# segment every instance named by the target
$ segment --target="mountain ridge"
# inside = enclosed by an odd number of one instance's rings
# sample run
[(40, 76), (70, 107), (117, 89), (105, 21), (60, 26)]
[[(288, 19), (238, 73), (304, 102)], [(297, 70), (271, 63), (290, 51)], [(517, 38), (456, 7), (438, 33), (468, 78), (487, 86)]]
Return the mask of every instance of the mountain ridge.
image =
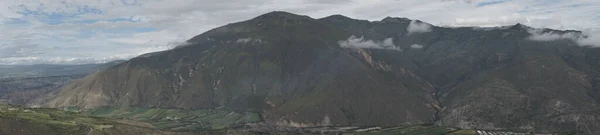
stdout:
[[(76, 106), (90, 108), (108, 105), (121, 106), (192, 108), (222, 108), (261, 111), (266, 123), (302, 127), (336, 125), (386, 125), (434, 123), (464, 128), (505, 129), (518, 129), (552, 131), (575, 130), (587, 134), (600, 133), (589, 128), (600, 126), (592, 120), (573, 119), (577, 117), (593, 117), (600, 116), (595, 110), (600, 109), (598, 92), (595, 77), (599, 77), (600, 66), (594, 60), (598, 49), (580, 47), (573, 40), (563, 39), (539, 42), (528, 39), (532, 34), (529, 27), (521, 24), (483, 30), (471, 27), (446, 28), (404, 18), (387, 17), (380, 21), (357, 20), (338, 15), (317, 19), (284, 12), (271, 12), (246, 21), (230, 24), (213, 29), (187, 40), (188, 45), (144, 57), (138, 57), (87, 77), (64, 88), (47, 106), (54, 107)], [(545, 29), (547, 33), (572, 32)], [(385, 49), (390, 45), (397, 49)], [(345, 42), (350, 46), (341, 46)]]

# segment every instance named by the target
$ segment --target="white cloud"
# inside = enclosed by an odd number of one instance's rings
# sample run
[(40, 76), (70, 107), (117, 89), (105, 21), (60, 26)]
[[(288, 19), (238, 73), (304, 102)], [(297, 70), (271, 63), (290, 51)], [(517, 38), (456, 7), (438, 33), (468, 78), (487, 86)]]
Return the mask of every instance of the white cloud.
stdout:
[(594, 34), (589, 34), (587, 38), (582, 38), (577, 40), (578, 44), (582, 46), (599, 47), (600, 47), (600, 33), (592, 33)]
[(512, 25), (517, 23), (521, 23), (525, 22), (526, 23), (530, 22), (534, 19), (533, 18), (529, 18), (515, 13), (515, 14), (510, 15), (506, 16), (492, 17), (484, 17), (464, 18), (457, 18), (456, 17), (455, 22), (449, 22), (449, 24), (443, 24), (441, 25), (458, 26), (471, 26), (490, 27), (499, 26)]
[(560, 34), (562, 33), (548, 32), (542, 32), (541, 29), (537, 29), (539, 30), (529, 30), (528, 32), (533, 35), (528, 37), (528, 39), (536, 41), (545, 41), (564, 40), (571, 40), (575, 41), (580, 38), (579, 35), (579, 34), (571, 32)]
[(577, 43), (577, 44), (581, 46), (600, 47), (600, 32), (596, 31), (589, 31), (581, 33), (575, 32), (566, 32), (564, 33), (548, 31), (549, 32), (544, 32), (543, 29), (530, 29), (529, 28), (528, 33), (532, 34), (526, 38), (533, 41), (540, 41), (542, 42), (560, 40), (570, 40)]
[[(8, 6), (16, 4), (17, 1), (0, 1), (0, 22), (4, 22), (3, 21), (3, 20), (13, 18), (21, 18), (23, 15), (17, 13), (11, 10), (12, 9)], [(0, 23), (1, 24), (3, 23)]]
[(415, 44), (414, 44), (409, 47), (416, 49), (420, 49), (424, 47), (423, 45)]
[(365, 40), (364, 37), (357, 38), (356, 36), (352, 36), (347, 39), (348, 40), (340, 41), (338, 42), (341, 48), (360, 48), (379, 49), (385, 49), (401, 51), (402, 50), (393, 44), (393, 39), (391, 38), (384, 39), (383, 41), (377, 41), (369, 40)]
[(422, 33), (431, 32), (432, 30), (432, 26), (426, 23), (420, 22), (418, 22), (414, 20), (412, 20), (408, 26), (407, 28), (408, 34), (417, 33)]

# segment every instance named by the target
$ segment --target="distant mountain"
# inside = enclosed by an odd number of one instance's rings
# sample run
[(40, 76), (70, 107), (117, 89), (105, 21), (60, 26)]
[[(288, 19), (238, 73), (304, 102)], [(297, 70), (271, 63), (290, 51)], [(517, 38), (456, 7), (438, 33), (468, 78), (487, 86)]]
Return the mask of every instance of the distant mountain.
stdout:
[(0, 102), (6, 102), (12, 104), (32, 106), (38, 105), (44, 102), (46, 98), (50, 97), (64, 85), (69, 83), (74, 80), (82, 78), (92, 73), (115, 65), (124, 61), (114, 61), (109, 63), (97, 64), (75, 65), (10, 65), (0, 66)]
[(58, 65), (48, 64), (26, 65), (0, 65), (0, 78), (16, 78), (37, 77), (56, 76), (60, 76), (80, 74), (88, 74), (99, 69), (107, 68), (111, 66), (125, 61), (123, 60), (119, 60), (113, 61), (107, 63), (93, 64), (71, 65)]
[[(306, 127), (336, 125), (367, 125), (388, 126), (406, 124), (435, 124), (454, 127), (492, 130), (503, 129), (549, 132), (575, 131), (581, 134), (600, 134), (599, 118), (600, 114), (600, 84), (600, 49), (576, 46), (576, 42), (565, 38), (545, 41), (536, 41), (529, 38), (535, 29), (519, 24), (512, 26), (492, 28), (447, 28), (434, 26), (417, 20), (389, 17), (379, 21), (358, 20), (339, 15), (335, 15), (319, 19), (283, 12), (271, 12), (247, 21), (229, 24), (206, 32), (188, 40), (189, 45), (138, 57), (101, 71), (66, 86), (47, 105), (51, 107), (61, 107), (76, 106), (84, 108), (92, 108), (104, 106), (129, 107), (183, 108), (187, 109), (210, 108), (259, 111), (265, 123), (282, 126)], [(577, 35), (581, 32), (544, 29), (539, 32)]]

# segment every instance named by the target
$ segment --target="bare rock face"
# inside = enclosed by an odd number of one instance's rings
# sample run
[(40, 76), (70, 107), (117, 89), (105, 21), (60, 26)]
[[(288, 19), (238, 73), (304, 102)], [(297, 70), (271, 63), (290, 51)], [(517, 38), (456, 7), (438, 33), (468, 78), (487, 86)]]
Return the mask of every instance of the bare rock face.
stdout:
[[(334, 125), (387, 125), (432, 123), (463, 128), (528, 130), (556, 132), (573, 131), (583, 134), (598, 134), (598, 122), (600, 94), (600, 49), (579, 47), (571, 40), (561, 40), (542, 42), (528, 40), (531, 28), (519, 24), (514, 26), (494, 28), (445, 28), (403, 18), (387, 18), (381, 21), (356, 20), (339, 15), (318, 19), (282, 12), (272, 12), (247, 21), (229, 24), (206, 32), (189, 40), (187, 45), (166, 51), (143, 55), (70, 84), (46, 105), (53, 107), (77, 106), (87, 108), (102, 106), (129, 106), (183, 108), (219, 108), (260, 111), (266, 123), (296, 127), (304, 127)], [(415, 23), (428, 29), (413, 30)], [(559, 31), (546, 29), (545, 31), (562, 33), (574, 31)], [(355, 36), (361, 38), (341, 43)]]

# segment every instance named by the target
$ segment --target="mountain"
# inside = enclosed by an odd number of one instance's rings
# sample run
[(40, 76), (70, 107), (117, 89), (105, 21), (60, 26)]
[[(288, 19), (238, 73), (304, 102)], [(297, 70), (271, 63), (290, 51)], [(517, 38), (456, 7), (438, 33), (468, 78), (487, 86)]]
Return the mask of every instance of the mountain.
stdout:
[[(438, 113), (438, 124), (466, 128), (489, 129), (523, 129), (545, 131), (562, 131), (575, 130), (587, 133), (598, 133), (597, 129), (598, 123), (595, 119), (600, 113), (598, 106), (597, 73), (597, 48), (589, 48), (577, 46), (574, 42), (566, 39), (546, 42), (532, 41), (528, 39), (531, 28), (518, 24), (513, 26), (488, 29), (472, 28), (454, 28), (432, 27), (431, 32), (411, 34), (405, 30), (413, 21), (402, 18), (387, 18), (381, 21), (369, 22), (348, 19), (337, 16), (332, 16), (321, 19), (355, 34), (369, 36), (373, 38), (394, 37), (396, 45), (405, 51), (399, 55), (386, 56), (373, 61), (382, 61), (396, 64), (398, 60), (387, 60), (391, 58), (408, 58), (412, 62), (404, 63), (399, 67), (412, 67), (414, 63), (417, 68), (413, 70), (416, 74), (431, 83), (436, 90), (434, 97), (439, 101), (442, 108)], [(565, 33), (570, 31), (546, 30), (550, 33)], [(417, 48), (412, 47), (416, 44), (421, 46)]]
[[(405, 123), (419, 124), (433, 122), (434, 118), (433, 100), (424, 94), (432, 88), (407, 74), (390, 75), (380, 72), (365, 61), (340, 47), (337, 41), (346, 39), (351, 35), (333, 26), (306, 16), (301, 16), (283, 12), (272, 12), (244, 22), (236, 23), (217, 28), (190, 39), (190, 45), (145, 57), (139, 57), (87, 77), (83, 80), (66, 86), (50, 104), (54, 107), (77, 105), (86, 108), (90, 108), (108, 105), (177, 108), (216, 108), (221, 107), (231, 109), (265, 111), (264, 115), (270, 122), (291, 123), (300, 123), (300, 125), (313, 125), (380, 124), (393, 125)], [(415, 84), (401, 84), (393, 80), (405, 80)], [(411, 104), (394, 105), (388, 102)], [(397, 117), (388, 117), (387, 114), (397, 114)]]
[[(600, 66), (598, 57), (600, 49), (577, 46), (577, 42), (567, 39), (560, 39), (549, 41), (536, 41), (529, 38), (536, 29), (519, 24), (512, 26), (492, 28), (477, 28), (467, 27), (453, 28), (439, 27), (416, 20), (388, 17), (380, 21), (355, 20), (341, 15), (335, 15), (319, 19), (283, 12), (271, 12), (246, 21), (230, 24), (210, 30), (187, 41), (189, 45), (137, 57), (69, 84), (47, 103), (48, 107), (68, 107), (95, 108), (104, 106), (162, 108), (201, 109), (206, 108), (239, 110), (260, 112), (265, 123), (281, 126), (310, 127), (319, 126), (364, 125), (384, 126), (422, 124), (434, 124), (471, 129), (504, 130), (526, 130), (544, 132), (575, 131), (582, 134), (600, 134), (600, 124), (595, 118), (600, 116), (600, 91), (598, 87)], [(581, 33), (576, 31), (565, 31), (542, 29), (543, 33)]]
[(114, 61), (109, 63), (97, 64), (71, 65), (10, 65), (0, 66), (0, 102), (6, 102), (11, 104), (33, 106), (43, 103), (46, 98), (50, 97), (64, 85), (69, 83), (74, 80), (82, 78), (92, 73), (115, 65), (124, 61)]

